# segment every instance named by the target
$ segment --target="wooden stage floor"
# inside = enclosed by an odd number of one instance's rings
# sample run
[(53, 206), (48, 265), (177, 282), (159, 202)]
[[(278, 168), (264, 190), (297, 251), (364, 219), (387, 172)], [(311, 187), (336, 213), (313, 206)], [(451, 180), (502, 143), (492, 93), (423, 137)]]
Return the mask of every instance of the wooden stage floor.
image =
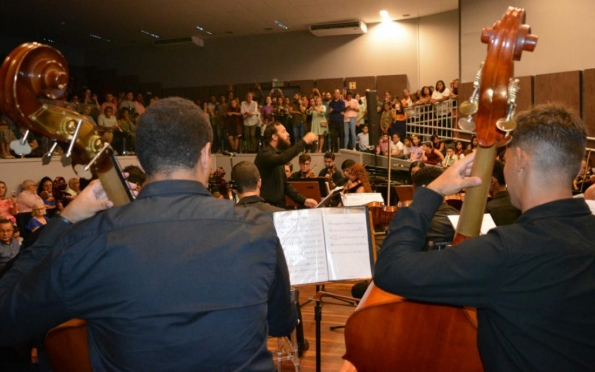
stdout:
[[(334, 331), (330, 330), (331, 326), (344, 325), (347, 319), (355, 309), (354, 305), (353, 307), (329, 298), (325, 298), (322, 305), (321, 338), (321, 371), (339, 371), (343, 363), (342, 357), (345, 352), (344, 333), (342, 328)], [(300, 360), (301, 368), (301, 372), (314, 372), (316, 369), (316, 347), (314, 309), (315, 303), (312, 301), (301, 308), (304, 325), (304, 333), (306, 338), (309, 342), (309, 349)], [(344, 283), (328, 283), (324, 286), (326, 291), (332, 293), (345, 296), (351, 296), (351, 287), (357, 282), (346, 282)], [(299, 286), (300, 294), (300, 303), (304, 303), (316, 294), (314, 285)], [(283, 365), (282, 371), (294, 371), (293, 363), (286, 361)], [(274, 348), (275, 342), (270, 341), (269, 346)]]

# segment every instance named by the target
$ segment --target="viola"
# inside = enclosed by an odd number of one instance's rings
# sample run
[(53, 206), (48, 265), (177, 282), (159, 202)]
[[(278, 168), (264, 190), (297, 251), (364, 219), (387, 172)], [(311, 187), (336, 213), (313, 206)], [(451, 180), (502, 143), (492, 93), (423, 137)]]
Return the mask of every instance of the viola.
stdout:
[[(477, 348), (477, 320), (475, 310), (449, 306), (416, 303), (380, 290), (372, 284), (347, 322), (345, 331), (346, 351), (344, 358), (360, 371), (389, 371), (393, 370), (416, 371), (483, 371)], [(482, 177), (482, 186), (467, 190), (453, 244), (457, 244), (466, 239), (479, 235), (480, 227), (497, 147), (506, 144), (511, 138), (511, 133), (516, 127), (514, 120), (518, 82), (512, 79), (514, 62), (520, 60), (523, 50), (531, 51), (536, 47), (537, 37), (530, 34), (530, 27), (524, 24), (525, 14), (524, 9), (509, 7), (500, 21), (496, 22), (492, 28), (483, 28), (481, 41), (488, 44), (488, 54), (474, 84), (475, 90), (470, 100), (460, 105), (461, 113), (469, 117), (458, 124), (464, 129), (471, 130), (476, 129), (479, 146), (472, 169), (472, 176)]]
[[(108, 197), (117, 206), (125, 205), (134, 199), (116, 160), (112, 149), (97, 132), (95, 126), (81, 114), (42, 102), (37, 98), (57, 99), (65, 93), (69, 79), (67, 62), (60, 52), (53, 48), (37, 43), (24, 43), (9, 54), (0, 68), (0, 109), (25, 129), (56, 140), (66, 152), (62, 160), (64, 165), (72, 165), (76, 174), (84, 177), (83, 172), (88, 176), (99, 178)], [(54, 370), (61, 371), (91, 371), (88, 350), (86, 326), (84, 320), (76, 319), (50, 330), (46, 338), (46, 349)], [(44, 162), (51, 158), (51, 152), (43, 157)], [(16, 147), (18, 151), (24, 149), (17, 142)]]

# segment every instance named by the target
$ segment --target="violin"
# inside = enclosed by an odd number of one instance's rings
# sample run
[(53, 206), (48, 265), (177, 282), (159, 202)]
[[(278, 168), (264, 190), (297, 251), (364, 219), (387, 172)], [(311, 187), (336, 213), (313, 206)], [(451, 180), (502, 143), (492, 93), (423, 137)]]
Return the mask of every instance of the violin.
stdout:
[[(356, 310), (347, 321), (345, 331), (346, 353), (344, 358), (359, 371), (388, 371), (397, 369), (407, 371), (483, 371), (482, 365), (477, 348), (477, 319), (475, 310), (449, 306), (410, 302), (401, 297), (385, 292), (371, 284)], [(476, 130), (479, 144), (471, 175), (481, 177), (483, 181), (481, 187), (470, 188), (466, 194), (453, 242), (453, 246), (479, 234), (497, 147), (505, 145), (511, 138), (511, 132), (517, 127), (514, 118), (519, 80), (512, 79), (514, 62), (520, 60), (522, 51), (534, 51), (538, 37), (530, 34), (530, 27), (525, 24), (525, 11), (519, 8), (509, 7), (500, 21), (496, 22), (493, 27), (483, 29), (481, 41), (488, 44), (488, 54), (478, 73), (474, 84), (475, 90), (470, 100), (461, 104), (459, 110), (467, 118), (458, 124), (465, 130)]]
[[(44, 164), (48, 162), (58, 143), (67, 150), (62, 159), (63, 165), (71, 165), (79, 176), (84, 172), (88, 177), (99, 178), (108, 197), (117, 206), (125, 205), (133, 200), (133, 196), (120, 169), (110, 145), (103, 140), (92, 123), (81, 114), (42, 102), (39, 98), (50, 99), (57, 99), (65, 93), (69, 79), (67, 62), (60, 52), (48, 46), (37, 43), (25, 43), (13, 50), (8, 56), (0, 68), (0, 111), (4, 112), (22, 128), (56, 140), (52, 150), (43, 157)], [(92, 371), (88, 353), (87, 332), (85, 320), (74, 319), (51, 330), (46, 337), (46, 350), (54, 370), (65, 371)], [(15, 142), (13, 149), (20, 154), (25, 154), (28, 147)]]

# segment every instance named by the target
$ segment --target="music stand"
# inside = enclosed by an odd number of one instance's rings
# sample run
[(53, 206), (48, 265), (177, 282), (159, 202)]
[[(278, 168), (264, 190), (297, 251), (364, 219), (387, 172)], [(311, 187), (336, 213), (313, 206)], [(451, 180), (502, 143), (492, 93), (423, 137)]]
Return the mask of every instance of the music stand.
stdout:
[(394, 187), (396, 191), (398, 198), (399, 201), (402, 202), (413, 199), (413, 186), (411, 185), (400, 185)]
[[(320, 203), (323, 197), (327, 196), (328, 194), (326, 183), (326, 178), (322, 177), (318, 177), (316, 178), (302, 179), (288, 180), (289, 184), (295, 188), (299, 193), (307, 198), (313, 199)], [(286, 196), (286, 207), (302, 207), (299, 205), (290, 198)]]

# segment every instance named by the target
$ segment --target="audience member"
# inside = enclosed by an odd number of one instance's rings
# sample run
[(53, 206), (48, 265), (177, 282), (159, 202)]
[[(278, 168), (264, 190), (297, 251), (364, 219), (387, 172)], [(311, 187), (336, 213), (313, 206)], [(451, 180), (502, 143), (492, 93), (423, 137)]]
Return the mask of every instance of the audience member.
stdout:
[(0, 266), (2, 266), (15, 257), (19, 253), (20, 245), (18, 241), (13, 238), (14, 227), (12, 222), (7, 219), (0, 219)]
[(428, 142), (424, 142), (422, 146), (423, 150), (423, 160), (426, 164), (435, 165), (441, 164), (444, 159), (444, 155), (439, 151), (438, 150), (433, 148), (433, 146), (431, 142), (427, 141)]
[(345, 102), (341, 98), (341, 94), (339, 89), (336, 89), (333, 94), (333, 99), (329, 103), (330, 132), (329, 140), (331, 141), (331, 147), (332, 152), (338, 152), (340, 148), (344, 148), (340, 141), (344, 139), (344, 119), (343, 115), (345, 110)]
[(410, 160), (414, 162), (417, 161), (423, 161), (423, 155), (424, 151), (422, 146), (420, 142), (420, 139), (418, 135), (414, 135), (410, 138), (412, 138), (412, 143), (410, 151)]
[(15, 157), (11, 155), (10, 143), (16, 139), (15, 134), (11, 131), (7, 120), (0, 119), (0, 157), (6, 159), (12, 159)]
[(17, 207), (16, 198), (16, 194), (9, 197), (7, 195), (8, 193), (6, 183), (0, 180), (0, 220), (10, 220), (14, 224), (16, 224), (16, 220), (15, 217), (18, 212)]
[(35, 202), (43, 202), (42, 198), (37, 194), (37, 183), (32, 180), (25, 180), (22, 184), (22, 192), (18, 194), (17, 199), (17, 208), (19, 213), (23, 213), (32, 212), (33, 206)]
[(458, 160), (458, 156), (456, 155), (454, 150), (452, 146), (447, 146), (446, 149), (446, 155), (443, 161), (442, 162), (442, 167), (446, 169), (447, 168), (454, 164)]
[(388, 155), (390, 147), (390, 142), (388, 133), (382, 133), (382, 135), (377, 146), (376, 147), (376, 154), (379, 155)]
[(127, 94), (126, 92), (125, 98), (119, 103), (118, 108), (118, 109), (127, 108), (131, 113), (135, 113), (136, 107), (134, 100), (134, 96), (132, 92), (128, 92)]
[(259, 117), (258, 106), (257, 102), (252, 99), (253, 97), (251, 93), (246, 93), (246, 100), (241, 102), (241, 113), (243, 117), (244, 133), (247, 148), (248, 152), (252, 153), (257, 152), (258, 145), (256, 141), (256, 133), (257, 125), (259, 121)]
[(98, 126), (103, 133), (103, 139), (107, 142), (111, 144), (114, 138), (114, 130), (119, 130), (117, 119), (113, 114), (111, 106), (107, 106), (103, 114), (99, 115), (98, 120)]
[(317, 152), (322, 152), (324, 145), (324, 140), (325, 136), (328, 132), (328, 124), (326, 114), (326, 106), (322, 104), (322, 100), (320, 96), (316, 96), (314, 105), (307, 109), (306, 112), (307, 114), (312, 116), (311, 131), (318, 135), (318, 147)]
[(295, 93), (293, 97), (293, 101), (290, 103), (289, 108), (290, 122), (291, 120), (293, 131), (293, 135), (295, 139), (302, 138), (305, 134), (305, 119), (304, 115), (305, 113), (306, 107), (301, 100), (301, 96), (300, 93)]
[(345, 101), (344, 118), (344, 148), (355, 149), (356, 137), (356, 129), (357, 117), (360, 110), (359, 104), (357, 100), (353, 98), (353, 93), (349, 90), (346, 95)]
[(241, 110), (236, 100), (232, 100), (229, 105), (227, 111), (226, 115), (225, 128), (227, 135), (228, 140), (232, 151), (237, 153), (240, 149), (240, 138), (242, 138), (243, 132), (243, 120)]
[(358, 140), (357, 141), (357, 150), (362, 151), (366, 152), (370, 151), (369, 134), (369, 129), (367, 125), (362, 126), (362, 132), (357, 135)]
[(75, 177), (68, 179), (68, 186), (65, 192), (74, 198), (75, 197), (77, 196), (80, 191), (80, 179), (76, 177)]
[(394, 157), (401, 159), (405, 158), (404, 151), (404, 145), (400, 140), (400, 134), (396, 133), (392, 135), (392, 140), (390, 143), (390, 149), (389, 151), (391, 156)]
[(28, 232), (33, 233), (39, 228), (46, 225), (49, 221), (46, 215), (46, 206), (43, 201), (41, 202), (35, 202), (33, 206), (32, 212), (32, 216), (25, 228)]

